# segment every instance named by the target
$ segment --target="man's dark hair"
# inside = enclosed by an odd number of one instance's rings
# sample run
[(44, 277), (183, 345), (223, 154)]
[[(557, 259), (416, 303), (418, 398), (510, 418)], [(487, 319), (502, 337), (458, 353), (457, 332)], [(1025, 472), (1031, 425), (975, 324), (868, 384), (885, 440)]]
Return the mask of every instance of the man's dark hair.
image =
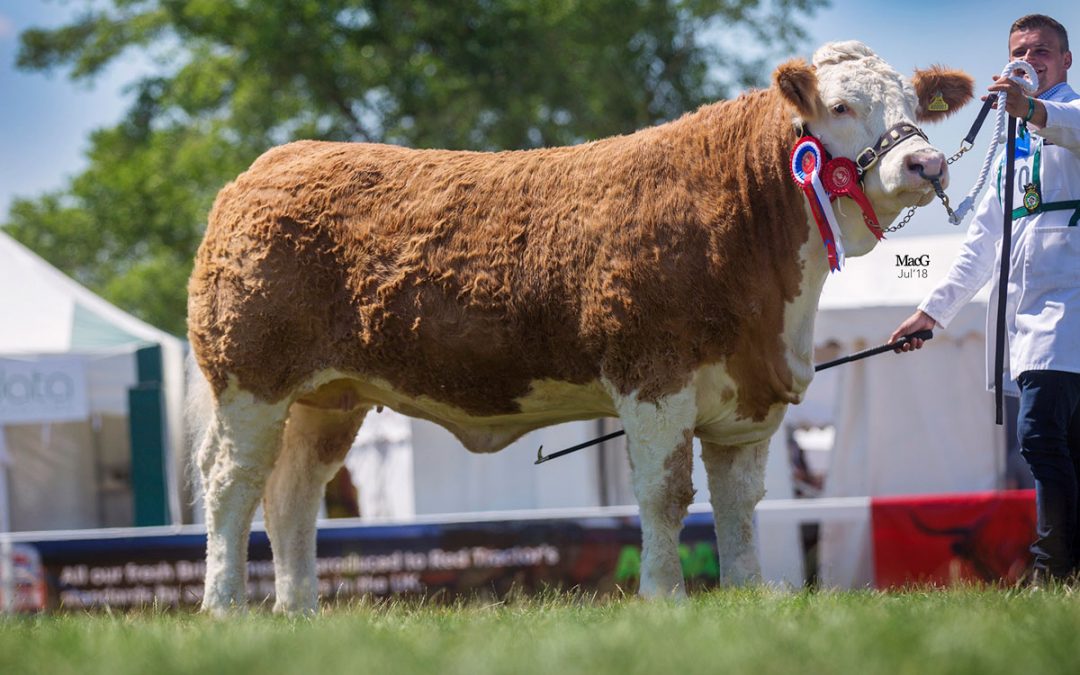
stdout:
[(1066, 29), (1056, 20), (1048, 16), (1040, 14), (1030, 14), (1017, 19), (1012, 25), (1009, 32), (1010, 36), (1014, 33), (1020, 31), (1044, 28), (1051, 29), (1057, 33), (1061, 44), (1062, 52), (1069, 51), (1068, 37)]

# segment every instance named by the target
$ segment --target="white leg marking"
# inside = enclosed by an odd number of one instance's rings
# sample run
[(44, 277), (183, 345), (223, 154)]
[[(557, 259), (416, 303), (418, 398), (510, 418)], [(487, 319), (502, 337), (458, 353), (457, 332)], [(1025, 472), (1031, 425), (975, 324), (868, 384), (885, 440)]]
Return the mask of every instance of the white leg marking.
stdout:
[(202, 610), (218, 614), (246, 603), (248, 541), (253, 514), (279, 449), (285, 414), (285, 403), (268, 404), (257, 401), (251, 394), (230, 387), (218, 400), (210, 427), (196, 455), (203, 486), (207, 532), (207, 567)]
[(686, 596), (678, 548), (679, 534), (694, 493), (691, 480), (693, 431), (696, 409), (694, 391), (689, 387), (675, 394), (664, 397), (655, 403), (639, 402), (633, 394), (626, 397), (612, 396), (627, 434), (634, 492), (639, 504), (642, 533), (642, 559), (639, 592), (643, 597)]
[(316, 517), (325, 492), (325, 485), (340, 468), (362, 422), (367, 410), (325, 410), (297, 404), (290, 409), (284, 436), (283, 448), (267, 484), (264, 496), (264, 511), (274, 559), (276, 599), (274, 611), (288, 613), (314, 613), (317, 609), (318, 593), (316, 569)]
[(702, 443), (702, 459), (707, 472), (711, 503), (713, 509), (720, 569), (720, 582), (729, 585), (743, 585), (760, 581), (761, 576), (754, 538), (753, 515), (755, 507), (765, 494), (764, 478), (768, 444), (766, 440), (758, 443), (731, 447), (708, 443)]

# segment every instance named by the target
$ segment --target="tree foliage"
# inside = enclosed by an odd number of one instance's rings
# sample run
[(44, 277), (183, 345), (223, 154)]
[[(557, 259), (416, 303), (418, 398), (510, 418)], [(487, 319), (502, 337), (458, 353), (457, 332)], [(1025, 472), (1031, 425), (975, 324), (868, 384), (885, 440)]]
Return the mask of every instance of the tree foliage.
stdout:
[(270, 146), (300, 138), (388, 142), (417, 147), (508, 149), (571, 143), (629, 131), (675, 117), (703, 103), (764, 80), (762, 64), (778, 50), (790, 50), (803, 37), (797, 22), (825, 0), (449, 0), (438, 2), (376, 0), (92, 0), (74, 22), (53, 30), (32, 29), (22, 33), (18, 65), (27, 70), (66, 69), (73, 80), (90, 80), (114, 63), (137, 53), (153, 65), (133, 85), (134, 101), (120, 124), (91, 134), (88, 168), (58, 192), (14, 201), (6, 230), (65, 271), (119, 305), (168, 330), (183, 333), (187, 277), (215, 192)]

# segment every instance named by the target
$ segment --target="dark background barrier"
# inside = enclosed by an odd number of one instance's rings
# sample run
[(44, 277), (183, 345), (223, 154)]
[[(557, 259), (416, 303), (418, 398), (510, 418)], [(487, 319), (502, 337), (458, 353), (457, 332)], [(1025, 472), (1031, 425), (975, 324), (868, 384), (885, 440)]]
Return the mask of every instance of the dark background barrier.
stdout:
[[(636, 592), (640, 568), (640, 532), (638, 518), (627, 511), (538, 517), (525, 513), (505, 514), (500, 519), (371, 525), (355, 521), (321, 521), (317, 542), (320, 595), (327, 602), (343, 602), (362, 597), (423, 597), (436, 602), (475, 598), (496, 599), (516, 592), (533, 593), (555, 588), (599, 595)], [(154, 607), (195, 609), (202, 597), (206, 536), (200, 527), (152, 528), (15, 535), (16, 611), (120, 609)], [(913, 584), (947, 585), (958, 582), (1013, 583), (1022, 577), (1029, 562), (1028, 546), (1034, 535), (1034, 495), (1031, 490), (950, 495), (919, 495), (869, 499), (876, 587), (897, 588)], [(711, 512), (698, 510), (687, 517), (679, 548), (690, 591), (716, 586), (719, 574)], [(274, 597), (274, 575), (268, 535), (256, 528), (250, 539), (248, 598), (254, 604), (271, 604)], [(791, 503), (796, 513), (813, 503)]]
[[(640, 531), (637, 516), (502, 520), (428, 524), (332, 526), (319, 529), (317, 544), (320, 595), (327, 601), (345, 601), (362, 596), (424, 596), (438, 600), (478, 597), (503, 597), (512, 591), (537, 592), (548, 588), (575, 589), (589, 593), (636, 592), (640, 562)], [(46, 609), (82, 610), (108, 606), (114, 609), (154, 606), (194, 608), (201, 600), (206, 539), (202, 533), (27, 541), (40, 555), (46, 590)], [(708, 512), (688, 516), (680, 548), (690, 588), (715, 586), (718, 573), (712, 518)], [(273, 603), (274, 579), (270, 545), (265, 531), (254, 531), (250, 540), (248, 595), (252, 603)]]

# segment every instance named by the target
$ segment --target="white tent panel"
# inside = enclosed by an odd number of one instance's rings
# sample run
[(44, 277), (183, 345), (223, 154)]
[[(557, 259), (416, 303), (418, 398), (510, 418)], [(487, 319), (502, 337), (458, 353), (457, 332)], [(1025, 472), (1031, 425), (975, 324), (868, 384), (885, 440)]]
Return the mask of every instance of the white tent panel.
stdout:
[(141, 342), (149, 343), (180, 342), (176, 338), (130, 315), (107, 302), (62, 273), (0, 230), (0, 312), (11, 319), (0, 324), (0, 354), (36, 354), (78, 351)]
[(534, 465), (538, 446), (542, 444), (548, 453), (597, 436), (595, 422), (575, 422), (551, 427), (528, 434), (500, 452), (487, 454), (471, 454), (448, 431), (430, 422), (415, 419), (412, 424), (416, 510), (417, 515), (438, 513), (599, 506), (597, 460), (595, 453), (585, 450), (538, 466)]
[(346, 467), (356, 488), (360, 515), (365, 518), (406, 519), (415, 516), (415, 502), (413, 482), (412, 419), (389, 409), (384, 409), (380, 412), (369, 412), (346, 458)]
[(52, 274), (41, 276), (39, 272), (44, 262), (0, 231), (0, 295), (0, 313), (5, 318), (0, 324), (0, 354), (63, 353), (70, 348), (71, 328), (75, 306), (59, 287)]
[[(68, 354), (85, 359), (91, 410), (91, 414), (127, 415), (127, 388), (137, 380), (132, 353), (142, 347), (157, 344), (162, 350), (166, 431), (166, 446), (170, 509), (174, 522), (178, 522), (182, 511), (179, 485), (184, 475), (183, 396), (183, 341), (128, 314), (94, 294), (0, 231), (0, 318), (0, 355), (16, 357)], [(16, 498), (14, 486), (10, 486), (12, 498)], [(8, 452), (15, 452), (9, 441)]]
[(137, 380), (136, 365), (129, 352), (122, 351), (116, 353), (87, 355), (84, 361), (86, 369), (90, 412), (98, 414), (107, 414), (126, 417), (128, 408), (127, 389), (136, 384)]
[(98, 502), (95, 492), (96, 480), (95, 453), (87, 450), (93, 446), (92, 427), (85, 422), (17, 425), (3, 427), (0, 432), (4, 434), (10, 457), (8, 489), (11, 502), (15, 507), (10, 512), (10, 526), (16, 530), (74, 529), (100, 526)]

